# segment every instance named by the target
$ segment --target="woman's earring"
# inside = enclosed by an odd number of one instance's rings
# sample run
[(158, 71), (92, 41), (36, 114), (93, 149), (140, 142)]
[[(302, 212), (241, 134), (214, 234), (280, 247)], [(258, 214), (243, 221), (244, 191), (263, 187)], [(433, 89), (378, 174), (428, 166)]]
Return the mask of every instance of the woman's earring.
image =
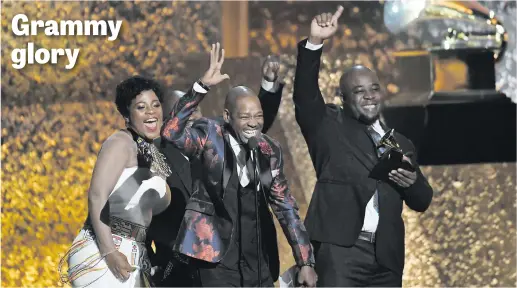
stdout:
[(123, 118), (125, 119), (125, 123), (126, 127), (129, 127), (130, 126), (130, 122), (129, 118)]

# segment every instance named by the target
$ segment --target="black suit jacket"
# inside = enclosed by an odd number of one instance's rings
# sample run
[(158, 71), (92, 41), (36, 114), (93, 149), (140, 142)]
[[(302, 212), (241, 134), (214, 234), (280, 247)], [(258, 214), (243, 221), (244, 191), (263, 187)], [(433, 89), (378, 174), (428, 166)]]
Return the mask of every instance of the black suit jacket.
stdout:
[[(178, 149), (169, 142), (161, 139), (156, 139), (155, 144), (165, 156), (172, 172), (167, 181), (171, 191), (171, 203), (167, 209), (158, 215), (154, 215), (147, 234), (147, 250), (153, 266), (163, 266), (167, 264), (170, 259), (169, 253), (173, 247), (185, 210), (186, 203), (192, 193), (193, 179), (199, 179), (201, 171), (200, 160), (195, 160), (191, 163), (186, 159)], [(264, 121), (263, 133), (266, 133), (272, 125), (277, 115), (284, 85), (281, 83), (276, 92), (272, 93), (261, 88), (258, 95), (263, 109)], [(151, 242), (154, 240), (157, 251), (156, 255), (151, 248)], [(217, 117), (217, 121), (223, 122), (222, 117)], [(161, 252), (163, 248), (169, 251)]]
[(376, 254), (380, 264), (402, 275), (404, 263), (404, 224), (401, 217), (404, 201), (409, 208), (423, 213), (429, 206), (434, 192), (416, 164), (416, 153), (414, 145), (403, 135), (396, 133), (395, 137), (404, 152), (413, 152), (412, 161), (416, 166), (418, 177), (416, 182), (406, 190), (392, 183), (387, 183), (369, 178), (369, 173), (378, 161), (374, 144), (367, 133), (366, 125), (354, 118), (348, 109), (324, 103), (318, 84), (318, 78), (322, 49), (314, 51), (305, 48), (306, 40), (299, 43), (293, 98), (295, 106), (296, 119), (306, 140), (311, 158), (316, 171), (317, 181), (308, 211), (305, 224), (312, 241), (329, 243), (342, 246), (352, 246), (356, 241), (363, 225), (366, 206), (377, 188), (379, 192), (379, 221), (376, 237)]
[[(158, 138), (153, 142), (163, 154), (171, 168), (171, 174), (167, 179), (167, 183), (171, 191), (171, 202), (165, 211), (157, 215), (153, 216), (152, 221), (147, 234), (147, 240), (146, 242), (149, 256), (153, 265), (162, 267), (166, 266), (171, 257), (169, 249), (173, 244), (180, 226), (187, 200), (192, 192), (192, 187), (191, 164), (183, 155), (179, 150), (174, 147), (168, 142)], [(151, 249), (151, 242), (154, 241), (157, 252), (160, 251), (163, 257), (154, 253)]]

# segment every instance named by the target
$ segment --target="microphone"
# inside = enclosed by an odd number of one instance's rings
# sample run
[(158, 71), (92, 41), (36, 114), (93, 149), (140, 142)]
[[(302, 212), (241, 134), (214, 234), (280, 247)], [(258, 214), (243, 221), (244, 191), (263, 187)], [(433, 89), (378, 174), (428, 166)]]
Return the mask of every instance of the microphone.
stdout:
[[(247, 145), (253, 155), (252, 160), (254, 170), (253, 172), (255, 177), (253, 177), (255, 180), (255, 184), (259, 184), (260, 179), (258, 177), (260, 169), (259, 163), (258, 158), (259, 160), (259, 156), (258, 149), (259, 149), (258, 140), (256, 137), (252, 137), (248, 139)], [(253, 188), (256, 189), (256, 187)]]
[(252, 137), (248, 139), (248, 143), (247, 143), (249, 148), (252, 150), (256, 150), (257, 149), (259, 145), (258, 146), (258, 141), (256, 137)]
[(260, 170), (259, 164), (258, 141), (256, 137), (252, 137), (248, 139), (247, 144), (253, 155), (252, 160), (253, 165), (254, 181), (253, 185), (255, 192), (256, 225), (257, 246), (258, 268), (257, 266), (258, 280), (258, 287), (262, 287), (261, 282), (262, 279), (261, 274), (261, 225), (259, 209), (260, 207), (259, 202), (259, 198), (261, 186), (260, 184), (259, 173), (256, 172)]

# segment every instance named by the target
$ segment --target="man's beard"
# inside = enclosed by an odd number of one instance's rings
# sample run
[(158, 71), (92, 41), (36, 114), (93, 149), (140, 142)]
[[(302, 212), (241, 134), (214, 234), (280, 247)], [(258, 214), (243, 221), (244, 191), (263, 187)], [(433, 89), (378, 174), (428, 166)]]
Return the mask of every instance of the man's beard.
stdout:
[(366, 116), (362, 114), (360, 116), (359, 114), (358, 120), (368, 125), (370, 125), (372, 124), (379, 119), (379, 114), (372, 118)]

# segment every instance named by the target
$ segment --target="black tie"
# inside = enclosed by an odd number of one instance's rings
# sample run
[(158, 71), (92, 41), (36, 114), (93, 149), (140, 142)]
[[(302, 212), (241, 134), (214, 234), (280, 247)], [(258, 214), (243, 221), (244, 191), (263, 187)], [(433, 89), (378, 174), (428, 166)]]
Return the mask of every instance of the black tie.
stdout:
[(252, 184), (254, 183), (255, 175), (255, 171), (254, 166), (252, 162), (251, 155), (251, 150), (250, 152), (247, 148), (246, 159), (246, 166), (249, 174), (250, 184)]
[[(367, 130), (374, 143), (376, 147), (377, 156), (380, 158), (386, 150), (384, 146), (380, 144), (382, 137), (372, 126), (368, 126)], [(373, 197), (374, 197), (373, 205), (378, 214), (380, 212), (379, 211), (378, 190), (376, 190)]]
[(377, 156), (380, 158), (386, 150), (386, 147), (380, 143), (382, 138), (382, 134), (381, 136), (372, 126), (368, 126), (367, 130), (374, 143), (376, 147)]

